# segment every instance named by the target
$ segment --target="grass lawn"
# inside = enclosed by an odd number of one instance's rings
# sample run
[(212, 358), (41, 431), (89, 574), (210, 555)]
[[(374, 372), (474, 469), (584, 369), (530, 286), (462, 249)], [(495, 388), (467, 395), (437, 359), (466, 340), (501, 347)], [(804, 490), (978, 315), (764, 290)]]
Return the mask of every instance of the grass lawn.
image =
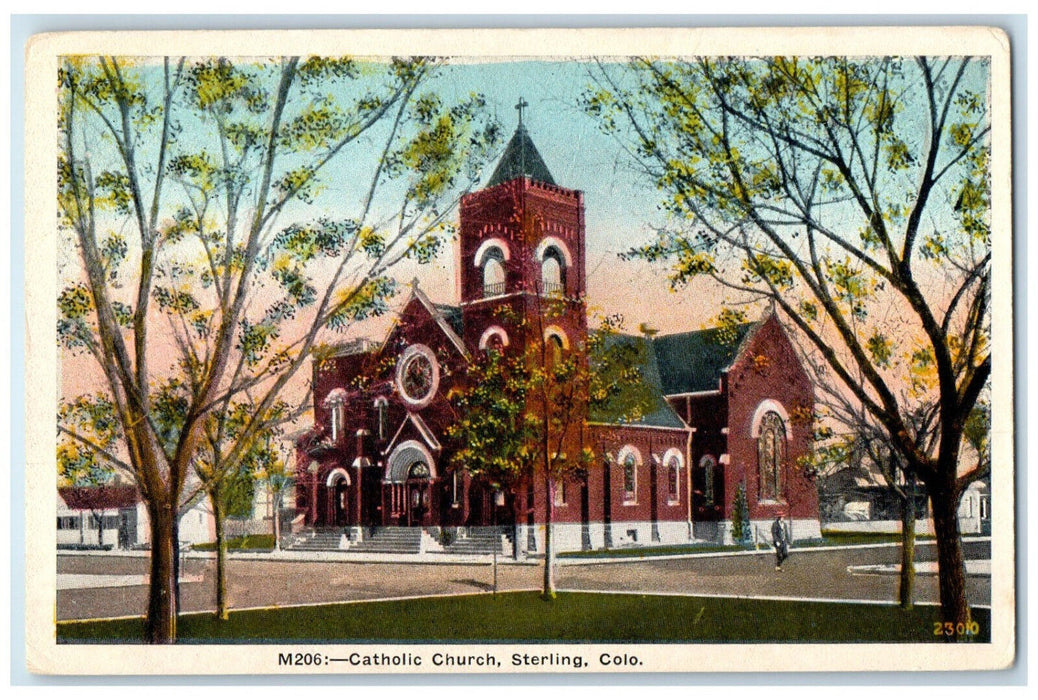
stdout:
[[(848, 545), (894, 543), (901, 544), (901, 533), (864, 533), (829, 531), (823, 531), (823, 545)], [(917, 534), (914, 540), (918, 543), (927, 543), (935, 541), (935, 537), (931, 535), (921, 535)]]
[[(305, 607), (232, 612), (229, 620), (220, 624), (212, 614), (182, 615), (177, 629), (181, 643), (372, 642), (470, 641), (483, 642), (775, 642), (932, 642), (939, 639), (933, 632), (939, 609), (927, 606), (904, 612), (894, 606), (617, 594), (560, 593), (555, 601), (543, 601), (536, 592), (482, 594), (385, 602), (347, 603)], [(58, 643), (135, 643), (142, 639), (142, 618), (96, 622), (64, 622), (57, 625)], [(990, 612), (981, 609), (974, 612), (981, 631), (977, 641), (988, 641)]]
[[(227, 550), (273, 550), (274, 546), (274, 536), (271, 534), (259, 534), (257, 535), (249, 535), (227, 539)], [(194, 550), (203, 551), (215, 551), (216, 547), (215, 542), (192, 545)]]
[[(612, 549), (562, 552), (557, 555), (562, 558), (613, 558), (652, 557), (664, 555), (697, 554), (762, 550), (770, 551), (772, 544), (763, 542), (756, 549), (753, 544), (725, 545), (714, 545), (690, 544), (635, 547)], [(804, 540), (793, 542), (795, 548), (833, 546), (851, 546), (870, 544), (901, 543), (900, 534), (878, 533), (849, 533), (825, 531), (821, 540)], [(934, 541), (934, 536), (918, 535), (915, 542), (922, 544)]]
[(662, 545), (579, 551), (561, 552), (557, 554), (561, 558), (614, 558), (653, 557), (666, 555), (689, 554), (700, 554), (739, 551), (754, 551), (753, 545), (709, 545), (681, 544), (679, 545)]

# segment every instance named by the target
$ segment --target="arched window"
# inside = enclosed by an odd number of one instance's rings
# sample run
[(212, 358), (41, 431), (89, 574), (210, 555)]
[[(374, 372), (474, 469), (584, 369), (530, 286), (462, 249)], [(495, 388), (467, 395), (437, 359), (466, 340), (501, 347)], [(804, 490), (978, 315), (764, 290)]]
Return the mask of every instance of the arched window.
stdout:
[(641, 461), (636, 449), (631, 446), (626, 446), (617, 457), (622, 470), (624, 495), (623, 500), (625, 504), (634, 504), (637, 499), (637, 475), (638, 467)]
[(336, 403), (331, 406), (331, 438), (333, 443), (338, 443), (342, 433), (344, 420), (342, 404)]
[(779, 500), (782, 495), (782, 467), (785, 450), (785, 440), (786, 432), (784, 423), (781, 417), (777, 412), (769, 411), (763, 417), (760, 424), (760, 433), (758, 438), (759, 484), (760, 500), (769, 501)]
[(559, 506), (565, 506), (567, 503), (567, 493), (566, 482), (564, 478), (560, 476), (555, 479), (554, 486), (554, 505)]
[(383, 441), (387, 439), (388, 423), (388, 403), (385, 397), (379, 397), (375, 399), (374, 406), (376, 414), (376, 433), (378, 440)]
[(570, 344), (567, 336), (564, 330), (560, 327), (556, 325), (550, 325), (544, 332), (545, 353), (548, 366), (555, 366), (561, 361), (565, 354), (570, 348)]
[(329, 392), (324, 401), (324, 406), (329, 412), (329, 419), (332, 444), (337, 444), (344, 432), (344, 405), (347, 395), (344, 389), (340, 388), (336, 388)]
[(484, 256), (483, 269), (483, 297), (490, 297), (504, 294), (506, 289), (506, 277), (504, 265), (505, 255), (497, 248), (490, 248)]
[(557, 248), (550, 247), (545, 250), (541, 265), (542, 279), (542, 290), (544, 294), (562, 295), (565, 291), (565, 267), (564, 258)]
[(490, 326), (482, 335), (479, 344), (480, 350), (495, 350), (500, 351), (509, 345), (509, 339), (506, 331), (499, 326)]
[(548, 335), (546, 340), (547, 346), (547, 355), (549, 366), (556, 367), (562, 362), (564, 347), (562, 339), (557, 335)]
[(680, 481), (681, 459), (677, 454), (673, 454), (666, 460), (667, 478), (667, 499), (669, 504), (676, 504), (680, 502)]
[(703, 495), (704, 505), (711, 506), (715, 504), (716, 497), (715, 474), (716, 461), (712, 455), (705, 455), (701, 458), (699, 466), (703, 473)]

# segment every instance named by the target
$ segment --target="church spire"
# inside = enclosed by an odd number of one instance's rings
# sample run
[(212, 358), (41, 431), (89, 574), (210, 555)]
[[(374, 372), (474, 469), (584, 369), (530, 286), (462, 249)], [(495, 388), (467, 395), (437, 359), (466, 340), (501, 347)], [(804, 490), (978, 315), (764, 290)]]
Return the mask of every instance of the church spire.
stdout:
[(518, 121), (517, 128), (487, 185), (491, 187), (521, 177), (528, 177), (536, 181), (552, 185), (556, 184), (542, 158), (527, 132), (523, 122), (524, 109), (530, 105), (521, 96), (515, 107), (518, 112)]

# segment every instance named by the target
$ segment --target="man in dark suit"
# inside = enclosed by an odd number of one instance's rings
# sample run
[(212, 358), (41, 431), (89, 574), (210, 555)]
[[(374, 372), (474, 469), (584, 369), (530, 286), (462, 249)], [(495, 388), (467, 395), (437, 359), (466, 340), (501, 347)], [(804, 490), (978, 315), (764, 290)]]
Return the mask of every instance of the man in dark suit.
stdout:
[(776, 551), (776, 570), (781, 571), (783, 562), (788, 556), (788, 544), (784, 527), (781, 518), (781, 514), (776, 516), (772, 526), (773, 543)]

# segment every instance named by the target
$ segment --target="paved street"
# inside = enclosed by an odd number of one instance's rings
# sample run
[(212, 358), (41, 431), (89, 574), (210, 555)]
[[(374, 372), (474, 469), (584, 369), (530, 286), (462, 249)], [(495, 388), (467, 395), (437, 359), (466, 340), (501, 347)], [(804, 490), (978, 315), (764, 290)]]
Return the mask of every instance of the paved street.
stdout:
[[(567, 563), (559, 568), (558, 587), (562, 590), (626, 591), (838, 599), (897, 600), (897, 576), (888, 574), (851, 574), (848, 566), (896, 564), (900, 555), (897, 547), (794, 550), (780, 573), (775, 571), (772, 553), (599, 563)], [(478, 592), (489, 590), (493, 578), (490, 564), (366, 563), (335, 561), (286, 561), (231, 559), (228, 566), (228, 591), (231, 607), (250, 607)], [(57, 559), (59, 578), (68, 585), (59, 587), (57, 598), (58, 620), (138, 615), (146, 609), (146, 557), (93, 556), (62, 553)], [(188, 558), (181, 586), (182, 611), (210, 610), (215, 606), (213, 587), (215, 563), (212, 559)], [(538, 589), (543, 569), (538, 565), (501, 564), (498, 568), (499, 590)], [(969, 576), (968, 593), (973, 604), (990, 604), (991, 586), (989, 577)], [(937, 602), (937, 577), (921, 574), (917, 578), (917, 602)], [(989, 558), (989, 542), (965, 543), (967, 559)], [(101, 574), (122, 585), (78, 588)], [(934, 560), (935, 546), (921, 544), (917, 550), (919, 561)]]

